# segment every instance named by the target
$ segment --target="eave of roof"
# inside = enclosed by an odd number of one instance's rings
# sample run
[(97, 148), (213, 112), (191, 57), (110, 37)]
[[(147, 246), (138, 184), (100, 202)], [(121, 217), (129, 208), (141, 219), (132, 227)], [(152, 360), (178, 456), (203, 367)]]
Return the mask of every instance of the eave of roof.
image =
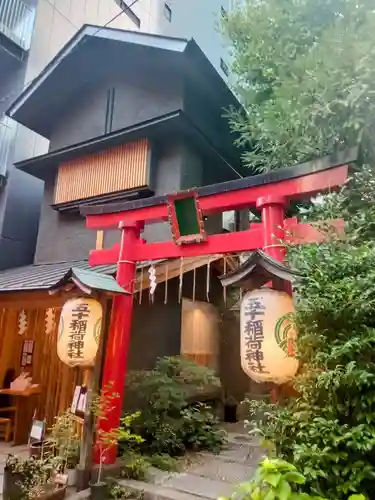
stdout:
[[(134, 66), (134, 62), (141, 63), (146, 55), (152, 62), (157, 56), (168, 62), (168, 67), (193, 75), (199, 88), (205, 87), (210, 96), (216, 95), (223, 108), (232, 105), (239, 106), (238, 101), (194, 40), (189, 40), (88, 25), (84, 25), (75, 35), (58, 53), (44, 69), (25, 89), (7, 110), (7, 114), (15, 120), (49, 139), (52, 124), (57, 109), (62, 109), (62, 102), (66, 103), (74, 93), (85, 90), (108, 73), (119, 70), (119, 58), (121, 54), (122, 67), (124, 71)], [(142, 49), (142, 57), (138, 56)]]
[(219, 279), (224, 287), (232, 286), (237, 287), (242, 287), (249, 290), (260, 288), (269, 281), (278, 278), (284, 281), (293, 281), (299, 273), (280, 262), (274, 259), (261, 250), (258, 250), (251, 253), (245, 261), (237, 268), (219, 277)]
[(78, 267), (72, 267), (65, 277), (63, 281), (71, 281), (79, 288), (86, 293), (91, 293), (94, 291), (107, 293), (112, 295), (121, 294), (131, 295), (131, 293), (120, 286), (113, 276), (95, 271), (96, 270), (89, 270), (81, 269)]
[(53, 151), (43, 155), (37, 156), (14, 163), (17, 168), (41, 179), (45, 178), (46, 171), (57, 168), (59, 164), (80, 156), (85, 156), (117, 146), (124, 143), (137, 140), (146, 137), (152, 140), (162, 137), (171, 137), (171, 134), (178, 134), (185, 135), (201, 148), (215, 156), (217, 162), (225, 167), (231, 168), (227, 160), (228, 155), (226, 151), (218, 151), (204, 135), (192, 122), (182, 110), (179, 109), (174, 111), (143, 122), (137, 123), (123, 129), (76, 144)]
[[(5, 293), (51, 290), (71, 280), (72, 276), (85, 281), (84, 276), (87, 272), (96, 274), (100, 274), (103, 280), (107, 276), (112, 278), (115, 274), (117, 269), (117, 265), (104, 265), (91, 267), (87, 261), (81, 260), (82, 261), (58, 262), (34, 264), (0, 271), (0, 294)], [(138, 262), (136, 268), (141, 269), (150, 265), (150, 262)], [(163, 261), (157, 261), (158, 264)]]

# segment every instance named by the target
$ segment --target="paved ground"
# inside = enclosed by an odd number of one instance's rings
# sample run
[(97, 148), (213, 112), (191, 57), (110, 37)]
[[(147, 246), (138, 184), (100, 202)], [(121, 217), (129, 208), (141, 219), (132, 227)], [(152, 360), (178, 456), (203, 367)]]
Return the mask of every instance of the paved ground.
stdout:
[(201, 454), (199, 463), (191, 467), (186, 472), (174, 474), (160, 473), (155, 474), (152, 482), (126, 481), (119, 481), (124, 485), (144, 492), (145, 500), (193, 500), (199, 498), (210, 500), (216, 500), (221, 496), (230, 496), (238, 484), (251, 478), (258, 463), (264, 452), (259, 446), (258, 442), (243, 434), (230, 433), (228, 446), (219, 455)]
[[(184, 472), (171, 474), (157, 471), (151, 475), (150, 482), (130, 481), (124, 480), (119, 483), (138, 491), (143, 491), (145, 500), (195, 500), (199, 498), (206, 500), (216, 500), (221, 496), (230, 496), (238, 484), (251, 478), (258, 462), (264, 452), (260, 447), (258, 442), (246, 434), (241, 425), (227, 427), (229, 434), (229, 443), (218, 456), (207, 453), (199, 454), (197, 461)], [(3, 469), (6, 457), (8, 453), (27, 456), (27, 447), (12, 447), (0, 442), (0, 500), (2, 489)], [(83, 500), (89, 498), (89, 489), (76, 494), (69, 492), (70, 500)]]

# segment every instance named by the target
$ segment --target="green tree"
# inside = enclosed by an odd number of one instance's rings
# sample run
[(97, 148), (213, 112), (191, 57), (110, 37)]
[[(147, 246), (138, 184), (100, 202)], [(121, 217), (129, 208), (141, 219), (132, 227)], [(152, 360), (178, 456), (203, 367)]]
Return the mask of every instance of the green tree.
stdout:
[[(261, 433), (266, 440), (272, 442), (279, 457), (295, 464), (306, 478), (305, 492), (333, 499), (346, 499), (350, 493), (366, 493), (370, 499), (375, 496), (375, 249), (374, 242), (375, 202), (375, 169), (364, 166), (352, 176), (352, 182), (340, 191), (321, 198), (319, 202), (304, 210), (303, 216), (316, 222), (324, 230), (324, 220), (341, 215), (346, 221), (346, 235), (341, 238), (327, 234), (328, 240), (325, 244), (303, 246), (289, 250), (290, 264), (299, 270), (301, 275), (296, 284), (296, 325), (299, 333), (298, 351), (303, 367), (294, 382), (300, 396), (290, 400), (285, 405), (263, 408), (269, 419), (259, 425), (253, 422), (253, 431)], [(254, 411), (256, 404), (250, 403)]]
[(247, 165), (258, 171), (266, 171), (287, 166), (348, 147), (360, 146), (360, 168), (340, 192), (327, 195), (303, 211), (299, 216), (318, 221), (339, 217), (345, 218), (345, 237), (340, 239), (331, 234), (326, 243), (291, 249), (288, 254), (290, 264), (302, 273), (295, 290), (296, 308), (296, 323), (299, 332), (298, 351), (302, 368), (294, 383), (300, 396), (283, 405), (266, 409), (268, 418), (257, 430), (274, 445), (278, 456), (296, 465), (306, 479), (304, 492), (337, 500), (345, 499), (352, 493), (364, 493), (370, 498), (375, 498), (375, 247), (375, 148), (373, 139), (375, 128), (375, 6), (371, 0), (245, 0), (222, 22), (232, 47), (234, 84), (246, 113), (230, 112), (231, 127), (239, 134), (238, 143), (246, 149), (244, 159)]
[(232, 77), (235, 90), (243, 104), (246, 113), (233, 111), (229, 112), (231, 127), (238, 135), (238, 144), (245, 149), (244, 160), (247, 165), (260, 172), (291, 165), (347, 147), (360, 145), (364, 161), (370, 164), (375, 158), (375, 147), (373, 139), (375, 128), (375, 11), (373, 0), (242, 0), (238, 5), (223, 21), (223, 29), (232, 53)]

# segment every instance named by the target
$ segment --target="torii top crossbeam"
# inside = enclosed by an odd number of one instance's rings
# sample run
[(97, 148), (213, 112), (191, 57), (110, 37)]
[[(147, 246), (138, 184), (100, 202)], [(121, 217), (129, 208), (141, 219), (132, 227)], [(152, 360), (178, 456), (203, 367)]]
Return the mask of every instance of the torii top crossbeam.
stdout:
[[(356, 160), (356, 151), (350, 150), (292, 167), (250, 177), (202, 187), (193, 191), (198, 201), (200, 213), (204, 216), (219, 212), (255, 207), (259, 208), (266, 219), (269, 207), (279, 205), (284, 215), (285, 205), (291, 200), (300, 200), (324, 192), (335, 189), (346, 181), (348, 173), (348, 164)], [(174, 241), (146, 244), (141, 240), (134, 244), (130, 260), (144, 261), (168, 258), (189, 257), (210, 254), (256, 250), (270, 244), (265, 234), (267, 222), (265, 219), (262, 224), (251, 224), (248, 233), (237, 232), (207, 236), (202, 242), (185, 245), (177, 245)], [(96, 206), (81, 206), (81, 213), (86, 216), (88, 229), (100, 229), (137, 224), (150, 223), (170, 219), (170, 198), (166, 195), (133, 201)], [(319, 234), (310, 225), (298, 224), (297, 219), (286, 219), (277, 221), (283, 225), (284, 236), (279, 235), (285, 240), (285, 234), (289, 234), (289, 242), (297, 244), (319, 241)], [(119, 244), (111, 249), (92, 251), (90, 255), (90, 265), (117, 263), (119, 259)]]

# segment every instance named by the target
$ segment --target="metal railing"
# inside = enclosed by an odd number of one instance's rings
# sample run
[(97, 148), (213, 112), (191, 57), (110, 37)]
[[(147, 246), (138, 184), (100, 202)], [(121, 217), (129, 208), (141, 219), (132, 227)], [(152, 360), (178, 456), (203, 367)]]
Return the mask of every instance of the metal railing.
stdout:
[(6, 173), (8, 160), (9, 156), (15, 137), (16, 129), (17, 125), (15, 121), (7, 117), (3, 117), (0, 121), (0, 175), (5, 175)]
[(31, 8), (21, 0), (0, 0), (0, 31), (10, 39), (25, 50), (30, 48), (35, 16), (35, 9)]

